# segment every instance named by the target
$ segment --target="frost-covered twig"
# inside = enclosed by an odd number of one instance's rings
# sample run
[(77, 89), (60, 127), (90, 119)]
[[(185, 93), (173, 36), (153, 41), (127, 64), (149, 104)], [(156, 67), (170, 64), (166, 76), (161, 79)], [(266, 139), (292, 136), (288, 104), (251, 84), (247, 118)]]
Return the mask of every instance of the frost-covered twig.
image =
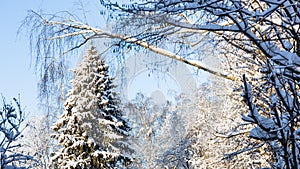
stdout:
[(22, 147), (22, 144), (18, 143), (19, 139), (22, 137), (22, 133), (27, 126), (28, 125), (22, 126), (22, 125), (24, 121), (25, 114), (22, 112), (21, 107), (18, 100), (14, 99), (15, 104), (15, 108), (12, 104), (6, 104), (4, 97), (3, 99), (3, 107), (0, 111), (0, 136), (2, 139), (0, 146), (0, 168), (4, 168), (17, 164), (28, 165), (25, 163), (33, 163), (37, 165), (38, 165), (39, 162), (32, 156), (28, 154), (18, 153), (18, 149)]
[(224, 156), (226, 156), (221, 160), (226, 160), (224, 159), (229, 160), (233, 158), (233, 157), (245, 152), (253, 151), (263, 146), (265, 143), (260, 143), (262, 144), (259, 144), (246, 148), (243, 149), (229, 154), (225, 154)]

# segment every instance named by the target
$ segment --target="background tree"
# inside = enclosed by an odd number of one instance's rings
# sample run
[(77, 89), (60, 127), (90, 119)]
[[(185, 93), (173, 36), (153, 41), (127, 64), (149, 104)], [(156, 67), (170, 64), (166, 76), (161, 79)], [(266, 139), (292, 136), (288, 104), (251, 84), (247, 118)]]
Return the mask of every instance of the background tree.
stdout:
[(22, 151), (25, 153), (31, 154), (35, 154), (35, 158), (39, 161), (40, 165), (35, 167), (35, 169), (45, 169), (49, 168), (50, 162), (51, 152), (59, 151), (58, 150), (59, 148), (54, 139), (49, 136), (54, 132), (50, 130), (50, 128), (48, 118), (44, 115), (41, 115), (37, 116), (30, 116), (27, 121), (28, 126), (24, 132), (24, 137), (22, 140), (24, 147), (23, 145)]
[(130, 141), (130, 145), (133, 150), (133, 156), (135, 160), (132, 165), (132, 167), (139, 168), (162, 168), (166, 166), (172, 166), (173, 161), (168, 161), (168, 159), (164, 159), (164, 152), (169, 151), (179, 143), (181, 139), (185, 137), (186, 132), (184, 123), (182, 119), (178, 117), (178, 113), (169, 102), (163, 103), (160, 105), (153, 102), (151, 98), (149, 98), (139, 92), (136, 96), (136, 98), (123, 106), (126, 112), (126, 116), (130, 119), (130, 123), (132, 124), (132, 131), (133, 135)]
[(123, 166), (130, 162), (130, 158), (124, 154), (126, 148), (122, 142), (122, 139), (128, 134), (129, 128), (122, 116), (121, 112), (118, 107), (119, 102), (113, 90), (112, 78), (108, 74), (108, 67), (99, 56), (96, 50), (92, 47), (87, 52), (85, 56), (74, 71), (75, 76), (71, 83), (72, 83), (73, 87), (68, 94), (68, 98), (65, 103), (65, 111), (56, 123), (52, 127), (56, 133), (52, 135), (62, 147), (52, 158), (53, 165), (60, 168), (111, 168)]

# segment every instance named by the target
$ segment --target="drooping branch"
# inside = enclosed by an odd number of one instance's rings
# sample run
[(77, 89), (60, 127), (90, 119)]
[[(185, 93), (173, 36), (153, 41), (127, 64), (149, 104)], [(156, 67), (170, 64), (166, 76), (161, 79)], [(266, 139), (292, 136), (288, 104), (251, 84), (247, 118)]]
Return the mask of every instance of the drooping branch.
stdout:
[[(79, 43), (76, 43), (67, 50), (67, 53), (80, 47), (86, 43), (91, 39), (101, 38), (105, 38), (118, 39), (129, 44), (137, 45), (155, 53), (165, 56), (170, 58), (187, 64), (212, 74), (229, 80), (236, 81), (238, 80), (238, 78), (231, 76), (227, 74), (216, 71), (204, 65), (200, 61), (190, 60), (183, 57), (167, 50), (154, 45), (145, 40), (141, 40), (137, 38), (131, 36), (127, 36), (123, 34), (117, 34), (112, 32), (97, 28), (91, 26), (77, 21), (71, 20), (67, 20), (57, 21), (49, 20), (38, 14), (33, 12), (36, 17), (40, 18), (42, 23), (41, 27), (42, 26), (46, 28), (48, 27), (55, 28), (51, 34), (46, 35), (46, 39), (39, 39), (39, 41), (45, 40), (46, 41), (58, 41), (67, 40), (71, 38), (76, 38)], [(66, 50), (60, 54), (66, 54)], [(45, 35), (38, 38), (45, 38)]]

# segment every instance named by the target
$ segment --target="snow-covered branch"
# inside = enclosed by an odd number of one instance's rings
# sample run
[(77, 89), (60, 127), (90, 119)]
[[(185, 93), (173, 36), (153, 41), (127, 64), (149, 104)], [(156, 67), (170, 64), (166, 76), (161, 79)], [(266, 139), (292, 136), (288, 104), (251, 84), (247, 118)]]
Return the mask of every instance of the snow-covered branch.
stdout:
[(14, 98), (14, 101), (15, 105), (6, 103), (4, 97), (3, 99), (3, 106), (1, 110), (0, 111), (0, 136), (1, 140), (0, 145), (0, 168), (7, 168), (11, 166), (28, 166), (28, 162), (32, 162), (36, 165), (38, 162), (34, 157), (28, 154), (19, 153), (20, 150), (19, 150), (22, 146), (22, 144), (18, 143), (20, 138), (23, 136), (21, 135), (23, 131), (27, 126), (23, 124), (25, 115), (23, 111), (22, 113), (21, 107), (18, 100)]
[[(227, 73), (222, 73), (215, 70), (204, 65), (199, 61), (195, 61), (187, 59), (179, 55), (168, 50), (164, 49), (152, 44), (144, 39), (140, 39), (136, 37), (129, 36), (125, 34), (121, 34), (115, 33), (98, 28), (93, 27), (89, 25), (73, 20), (64, 20), (60, 21), (48, 20), (42, 16), (34, 12), (33, 13), (36, 17), (41, 18), (42, 25), (38, 26), (44, 27), (41, 33), (40, 37), (37, 37), (39, 43), (46, 35), (46, 41), (53, 41), (53, 44), (56, 40), (59, 41), (65, 40), (69, 43), (68, 39), (75, 39), (80, 42), (76, 43), (67, 50), (62, 52), (61, 54), (66, 54), (66, 51), (70, 52), (78, 48), (84, 44), (90, 39), (101, 38), (108, 38), (120, 40), (123, 42), (134, 45), (137, 45), (155, 53), (162, 55), (187, 64), (217, 76), (227, 79), (235, 81), (239, 79), (237, 77), (233, 77)], [(47, 29), (48, 27), (50, 34), (45, 35), (44, 29)], [(37, 54), (42, 54), (42, 52), (38, 50)]]

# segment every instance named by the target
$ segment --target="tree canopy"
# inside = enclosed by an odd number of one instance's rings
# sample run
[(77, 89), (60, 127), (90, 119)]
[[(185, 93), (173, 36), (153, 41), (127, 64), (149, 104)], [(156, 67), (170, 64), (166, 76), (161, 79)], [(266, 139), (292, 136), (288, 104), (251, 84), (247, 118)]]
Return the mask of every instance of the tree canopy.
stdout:
[[(56, 74), (50, 74), (51, 70), (63, 70), (58, 68), (63, 68), (66, 54), (79, 48), (92, 39), (103, 38), (109, 38), (117, 41), (110, 47), (123, 48), (129, 48), (137, 46), (187, 64), (215, 75), (238, 83), (243, 86), (233, 90), (239, 91), (243, 89), (243, 98), (248, 108), (247, 112), (241, 112), (243, 121), (254, 126), (248, 135), (262, 143), (255, 145), (250, 149), (266, 144), (271, 150), (273, 156), (268, 161), (273, 168), (300, 168), (299, 155), (299, 115), (300, 45), (300, 2), (291, 0), (272, 1), (268, 0), (227, 0), (223, 1), (211, 0), (194, 0), (190, 1), (174, 0), (145, 0), (120, 3), (108, 0), (99, 0), (104, 8), (101, 13), (115, 23), (110, 30), (105, 30), (93, 25), (86, 24), (67, 12), (49, 16), (32, 12), (28, 15), (27, 22), (31, 29), (32, 43), (45, 85), (49, 80), (62, 78), (60, 71)], [(211, 43), (222, 50), (214, 53), (221, 56), (221, 61), (225, 63), (228, 69), (219, 71), (202, 63), (196, 50), (204, 38), (209, 39)], [(242, 67), (245, 71), (236, 71), (237, 67)]]

